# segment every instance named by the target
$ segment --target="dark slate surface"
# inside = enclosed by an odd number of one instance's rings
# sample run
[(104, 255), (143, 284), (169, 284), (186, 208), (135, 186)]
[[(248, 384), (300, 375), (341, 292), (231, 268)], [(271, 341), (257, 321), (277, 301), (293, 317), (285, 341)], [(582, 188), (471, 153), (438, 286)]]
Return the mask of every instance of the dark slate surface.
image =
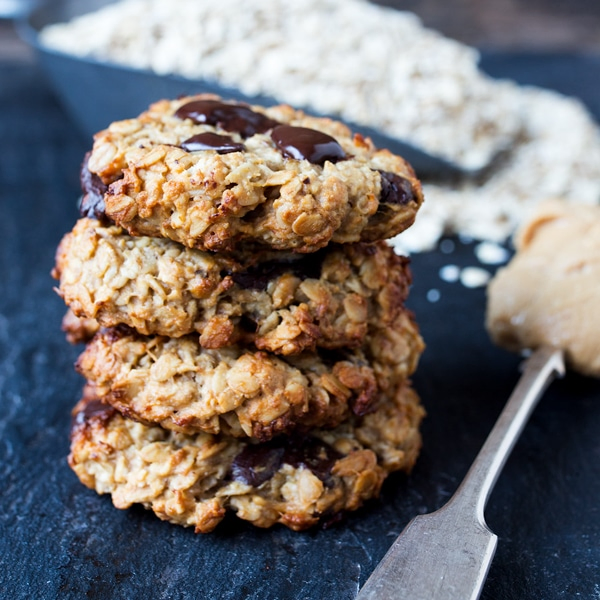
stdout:
[[(79, 135), (34, 67), (0, 65), (0, 597), (10, 599), (155, 599), (352, 599), (398, 533), (414, 514), (435, 510), (449, 498), (469, 466), (517, 379), (519, 359), (493, 347), (483, 331), (484, 292), (440, 281), (437, 270), (446, 263), (477, 265), (472, 246), (457, 242), (454, 254), (428, 253), (413, 257), (415, 281), (410, 305), (417, 313), (428, 347), (414, 381), (430, 414), (423, 427), (425, 447), (413, 475), (391, 477), (379, 498), (335, 528), (295, 534), (283, 528), (262, 531), (230, 518), (214, 534), (202, 536), (160, 521), (142, 509), (115, 510), (108, 497), (101, 497), (81, 486), (67, 466), (69, 415), (83, 384), (71, 368), (79, 350), (66, 344), (58, 327), (64, 310), (49, 275), (57, 242), (76, 220), (77, 176), (80, 160), (90, 141)], [(550, 388), (510, 458), (488, 505), (487, 521), (501, 539), (483, 596), (485, 600), (595, 598), (600, 596), (600, 382), (571, 374)], [(599, 115), (598, 60), (578, 57), (488, 57), (483, 65), (497, 76), (511, 75), (581, 95)], [(425, 299), (433, 287), (442, 293), (437, 304)]]

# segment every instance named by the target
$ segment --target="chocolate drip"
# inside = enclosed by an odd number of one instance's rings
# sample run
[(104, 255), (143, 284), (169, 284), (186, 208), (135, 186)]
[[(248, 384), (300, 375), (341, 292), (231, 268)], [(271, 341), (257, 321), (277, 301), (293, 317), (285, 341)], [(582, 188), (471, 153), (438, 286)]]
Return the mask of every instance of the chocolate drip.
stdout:
[(380, 203), (392, 205), (405, 205), (414, 199), (414, 195), (411, 183), (408, 179), (387, 171), (380, 171), (381, 179), (381, 188)]
[(113, 344), (120, 340), (124, 338), (135, 334), (135, 329), (125, 324), (118, 324), (118, 325), (110, 327), (101, 328), (100, 332), (104, 337), (108, 343)]
[(235, 142), (231, 137), (208, 132), (204, 132), (193, 136), (180, 143), (180, 147), (187, 152), (192, 152), (209, 150), (213, 150), (221, 154), (244, 151), (245, 148), (243, 144)]
[(176, 111), (175, 116), (182, 119), (190, 119), (196, 123), (217, 126), (227, 131), (239, 133), (242, 137), (247, 138), (259, 133), (264, 133), (276, 126), (278, 122), (260, 113), (254, 111), (247, 106), (235, 104), (228, 104), (215, 100), (195, 100), (182, 106)]
[(235, 458), (231, 466), (230, 472), (233, 479), (247, 484), (256, 487), (273, 477), (283, 464), (288, 464), (296, 468), (303, 467), (310, 470), (316, 477), (325, 482), (330, 478), (333, 465), (342, 455), (329, 445), (315, 438), (295, 435), (287, 439), (279, 439), (255, 445), (247, 445)]
[(299, 160), (307, 160), (314, 164), (322, 165), (327, 161), (334, 163), (347, 158), (345, 153), (339, 143), (332, 137), (322, 132), (310, 128), (285, 125), (281, 125), (274, 128), (271, 134), (273, 140), (284, 156)]

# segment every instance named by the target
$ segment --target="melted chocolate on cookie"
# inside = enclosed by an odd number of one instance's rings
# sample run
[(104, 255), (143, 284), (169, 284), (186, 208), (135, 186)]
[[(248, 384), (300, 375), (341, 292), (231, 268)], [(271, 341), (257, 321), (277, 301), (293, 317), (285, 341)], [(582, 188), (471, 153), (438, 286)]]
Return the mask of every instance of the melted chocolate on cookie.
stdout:
[(175, 116), (181, 119), (190, 119), (196, 123), (217, 126), (227, 131), (239, 133), (242, 137), (247, 138), (259, 133), (264, 133), (276, 126), (278, 122), (260, 113), (254, 111), (245, 105), (229, 104), (215, 100), (196, 100), (183, 105), (175, 112)]
[(310, 128), (285, 125), (281, 125), (273, 129), (271, 137), (284, 156), (298, 160), (307, 160), (314, 164), (322, 165), (327, 161), (334, 163), (347, 158), (341, 146), (334, 138), (322, 132)]
[(207, 150), (213, 150), (220, 154), (225, 154), (235, 152), (240, 152), (245, 150), (244, 145), (236, 142), (230, 137), (209, 132), (205, 132), (193, 136), (182, 142), (179, 147), (188, 152), (202, 151)]

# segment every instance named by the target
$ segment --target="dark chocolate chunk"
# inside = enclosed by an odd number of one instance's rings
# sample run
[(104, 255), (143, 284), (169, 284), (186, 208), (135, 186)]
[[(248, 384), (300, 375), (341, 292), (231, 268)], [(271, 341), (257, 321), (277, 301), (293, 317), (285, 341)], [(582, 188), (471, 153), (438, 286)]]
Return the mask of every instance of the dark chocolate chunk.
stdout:
[(269, 479), (277, 472), (281, 465), (284, 454), (284, 448), (281, 446), (278, 447), (271, 444), (261, 444), (259, 445), (247, 445), (235, 458), (231, 466), (231, 474), (234, 480), (243, 482), (256, 488)]
[(345, 153), (339, 143), (332, 137), (322, 132), (310, 128), (285, 125), (281, 125), (273, 129), (271, 136), (276, 145), (286, 157), (301, 160), (307, 160), (314, 164), (322, 165), (327, 161), (334, 163), (347, 158)]
[(242, 271), (224, 273), (230, 276), (237, 285), (244, 289), (250, 289), (263, 290), (267, 288), (269, 282), (280, 276), (286, 272), (291, 272), (296, 276), (304, 280), (310, 278), (318, 279), (320, 277), (322, 264), (326, 254), (322, 251), (305, 255), (297, 259), (291, 260), (276, 260), (263, 262), (248, 268)]
[(220, 155), (234, 152), (240, 152), (245, 150), (244, 145), (236, 142), (229, 136), (220, 135), (210, 132), (205, 132), (193, 136), (187, 139), (180, 144), (181, 148), (188, 152), (211, 150), (217, 151)]
[(344, 361), (348, 358), (341, 349), (337, 348), (319, 348), (318, 353), (319, 357), (323, 363), (331, 368), (338, 362)]
[(85, 155), (80, 172), (80, 178), (81, 188), (84, 194), (81, 199), (79, 209), (81, 216), (96, 219), (101, 221), (106, 220), (104, 196), (108, 189), (107, 185), (103, 183), (99, 176), (91, 172), (88, 168), (88, 161), (91, 153), (89, 152)]
[(120, 324), (110, 327), (106, 327), (101, 329), (102, 334), (103, 334), (108, 342), (112, 344), (126, 337), (130, 336), (135, 333), (134, 329), (128, 325), (124, 324)]
[(93, 419), (100, 419), (103, 421), (109, 420), (117, 411), (111, 406), (102, 402), (101, 400), (95, 399), (86, 403), (83, 409), (74, 415), (72, 423), (72, 428), (80, 426)]
[(332, 468), (336, 461), (343, 456), (332, 447), (320, 440), (312, 437), (303, 437), (290, 440), (285, 449), (285, 454), (283, 458), (283, 462), (297, 468), (302, 466), (308, 469), (317, 477), (322, 481), (326, 481), (330, 477)]
[(175, 116), (182, 119), (188, 118), (196, 123), (217, 126), (227, 131), (237, 132), (245, 138), (250, 137), (258, 133), (264, 133), (276, 126), (278, 122), (260, 113), (254, 111), (246, 105), (236, 104), (229, 104), (216, 100), (196, 100), (183, 105), (176, 111)]
[(241, 315), (238, 322), (238, 326), (241, 331), (252, 334), (255, 334), (257, 330), (257, 324), (252, 318), (247, 315)]
[(387, 171), (380, 171), (381, 179), (381, 188), (380, 203), (392, 205), (405, 205), (414, 199), (414, 195), (411, 183), (408, 179)]
[[(233, 272), (229, 274), (236, 284), (243, 289), (265, 290), (272, 279), (281, 274), (284, 270), (281, 265), (275, 265), (264, 263), (256, 267), (253, 267), (241, 272)], [(280, 268), (277, 270), (276, 266)], [(275, 272), (279, 270), (279, 273)]]
[(303, 467), (309, 470), (322, 481), (326, 481), (330, 478), (333, 465), (342, 455), (326, 443), (312, 437), (295, 435), (288, 438), (280, 438), (256, 445), (249, 444), (236, 456), (231, 466), (230, 473), (233, 479), (257, 487), (272, 477), (278, 471), (282, 464), (288, 464), (296, 468)]

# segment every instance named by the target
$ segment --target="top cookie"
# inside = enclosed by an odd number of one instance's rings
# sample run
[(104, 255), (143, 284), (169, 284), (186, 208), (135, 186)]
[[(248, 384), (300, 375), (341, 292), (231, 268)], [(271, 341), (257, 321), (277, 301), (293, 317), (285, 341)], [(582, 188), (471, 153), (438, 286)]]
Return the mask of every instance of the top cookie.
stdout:
[(243, 243), (266, 245), (275, 249), (313, 252), (331, 241), (341, 243), (378, 240), (394, 236), (411, 225), (423, 200), (420, 184), (408, 162), (386, 150), (377, 150), (370, 140), (351, 132), (344, 124), (330, 119), (310, 117), (285, 105), (266, 108), (221, 100), (217, 96), (199, 95), (155, 103), (137, 118), (116, 122), (95, 136), (94, 147), (84, 162), (82, 173), (83, 198), (81, 207), (82, 215), (112, 220), (131, 234), (170, 238), (189, 247), (215, 251), (229, 250)]

